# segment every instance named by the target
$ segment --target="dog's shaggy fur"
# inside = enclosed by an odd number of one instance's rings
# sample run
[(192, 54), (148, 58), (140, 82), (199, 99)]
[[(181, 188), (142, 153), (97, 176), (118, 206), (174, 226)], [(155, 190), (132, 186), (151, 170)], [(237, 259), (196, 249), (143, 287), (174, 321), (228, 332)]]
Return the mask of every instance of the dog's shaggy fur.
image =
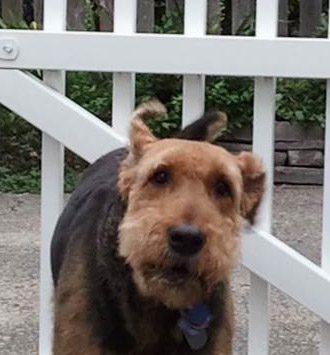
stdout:
[[(202, 141), (214, 136), (214, 131), (223, 125), (226, 117), (222, 114), (208, 115), (177, 134), (177, 138), (157, 140), (143, 122), (151, 115), (165, 111), (159, 103), (152, 102), (142, 106), (135, 112), (132, 122), (129, 150), (121, 149), (112, 152), (100, 159), (89, 168), (70, 200), (58, 222), (52, 244), (52, 268), (55, 286), (55, 316), (54, 355), (113, 355), (117, 354), (144, 355), (232, 354), (233, 312), (230, 291), (230, 274), (239, 256), (240, 232), (242, 217), (252, 222), (263, 193), (265, 173), (260, 163), (250, 152), (235, 156), (220, 147)], [(194, 351), (189, 347), (178, 326), (181, 311), (205, 302), (211, 309), (213, 318), (208, 330), (208, 342), (202, 349)], [(197, 251), (186, 255), (185, 250), (179, 253), (170, 246), (171, 230), (179, 226), (185, 226), (197, 232), (203, 243)]]

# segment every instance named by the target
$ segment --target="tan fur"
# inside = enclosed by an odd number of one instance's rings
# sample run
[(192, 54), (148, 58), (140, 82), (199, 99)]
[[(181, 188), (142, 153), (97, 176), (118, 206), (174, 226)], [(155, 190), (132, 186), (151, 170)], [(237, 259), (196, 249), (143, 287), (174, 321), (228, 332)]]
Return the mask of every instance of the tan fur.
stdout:
[(238, 163), (240, 168), (242, 172), (243, 180), (243, 188), (245, 193), (243, 195), (241, 206), (242, 211), (241, 212), (244, 218), (248, 219), (250, 223), (254, 223), (256, 212), (260, 204), (262, 197), (264, 193), (265, 177), (265, 173), (264, 169), (260, 160), (255, 157), (252, 153), (244, 152), (238, 155)]
[(87, 321), (86, 300), (85, 273), (85, 269), (81, 258), (76, 255), (70, 264), (70, 268), (63, 264), (63, 273), (66, 275), (61, 275), (60, 281), (55, 292), (55, 324), (54, 355), (103, 355), (97, 342), (92, 336), (90, 328)]
[[(130, 155), (122, 164), (119, 180), (119, 187), (123, 197), (128, 200), (128, 209), (120, 228), (120, 239), (119, 252), (133, 268), (135, 280), (142, 293), (155, 298), (172, 308), (188, 307), (209, 295), (201, 290), (210, 289), (230, 273), (237, 260), (240, 243), (240, 216), (252, 219), (263, 193), (264, 172), (259, 161), (251, 154), (247, 153), (236, 157), (219, 147), (203, 142), (196, 142), (173, 139), (157, 140), (150, 132), (137, 114), (132, 124)], [(197, 260), (198, 279), (177, 288), (169, 288), (160, 276), (162, 270), (172, 262), (168, 253), (166, 232), (172, 225), (191, 224), (203, 231), (207, 236), (207, 243)], [(163, 168), (170, 170), (174, 180), (166, 188), (157, 188), (148, 181), (153, 172)], [(224, 179), (231, 187), (233, 194), (232, 198), (216, 199), (212, 194), (215, 181)]]

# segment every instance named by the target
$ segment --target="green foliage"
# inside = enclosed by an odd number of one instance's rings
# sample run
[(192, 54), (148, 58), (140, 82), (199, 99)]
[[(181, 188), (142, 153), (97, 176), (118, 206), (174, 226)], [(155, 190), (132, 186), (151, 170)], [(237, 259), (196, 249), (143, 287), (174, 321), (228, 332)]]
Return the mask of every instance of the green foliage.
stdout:
[(251, 79), (243, 78), (224, 78), (210, 77), (206, 86), (206, 109), (220, 109), (226, 112), (229, 118), (229, 130), (242, 127), (250, 122), (252, 118), (253, 100), (253, 82)]
[(225, 18), (225, 10), (226, 6), (225, 2), (221, 1), (220, 4), (219, 8), (217, 12), (213, 14), (213, 16), (209, 19), (208, 24), (207, 33), (211, 35), (217, 35), (221, 33), (223, 33), (223, 25)]
[[(26, 171), (20, 172), (16, 172), (5, 167), (0, 167), (0, 192), (31, 193), (40, 193), (41, 189), (41, 173), (39, 168), (33, 167)], [(71, 169), (67, 169), (65, 172), (65, 180), (64, 191), (68, 193), (72, 192), (77, 184), (77, 183), (81, 174)]]
[(0, 166), (9, 169), (18, 173), (28, 170), (32, 167), (38, 165), (40, 158), (40, 132), (31, 125), (3, 107), (0, 106), (0, 135), (1, 133), (0, 142)]
[(92, 0), (84, 0), (84, 8), (85, 12), (84, 25), (87, 31), (95, 31), (97, 26), (96, 23), (96, 15), (97, 15), (95, 7), (95, 2)]
[(316, 34), (316, 37), (325, 38), (327, 38), (328, 34), (328, 14), (324, 13), (322, 13), (319, 26), (318, 26)]
[(29, 24), (23, 20), (16, 23), (7, 24), (0, 16), (0, 29), (15, 29), (30, 30), (34, 30), (41, 29), (41, 26), (34, 21)]
[(23, 192), (40, 193), (40, 175), (39, 171), (35, 168), (30, 169), (29, 171), (19, 172), (19, 173), (11, 170), (5, 167), (0, 167), (0, 191), (5, 192), (25, 193)]
[(290, 122), (296, 122), (304, 126), (313, 125), (324, 127), (325, 123), (325, 110), (326, 88), (326, 84), (325, 80), (279, 79), (278, 81), (277, 106), (277, 113), (279, 117)]
[[(40, 192), (40, 132), (15, 114), (0, 106), (0, 191), (29, 192)], [(277, 115), (279, 119), (295, 122), (305, 126), (314, 125), (324, 127), (325, 119), (325, 80), (308, 80), (278, 79), (277, 84)], [(164, 75), (136, 74), (136, 100), (137, 104), (156, 97), (166, 104), (168, 111), (167, 119), (157, 118), (150, 122), (150, 126), (155, 135), (159, 137), (167, 137), (180, 128), (182, 111), (182, 76), (176, 75)], [(208, 77), (206, 83), (206, 109), (219, 109), (227, 112), (229, 119), (229, 131), (251, 123), (253, 111), (253, 80), (248, 78)], [(111, 124), (112, 94), (112, 73), (67, 72), (67, 95), (74, 101), (106, 122)], [(65, 188), (67, 192), (72, 191), (82, 170), (86, 167), (85, 163), (71, 153), (67, 153), (66, 160)], [(162, 16), (155, 27), (155, 33), (182, 33), (183, 29), (182, 14), (171, 16)], [(86, 28), (92, 30), (96, 27), (92, 6), (95, 2), (91, 0), (85, 0), (88, 12), (86, 19)], [(254, 35), (254, 18), (249, 18), (241, 26), (239, 33), (243, 35)], [(323, 15), (319, 31), (319, 36), (326, 36), (327, 16)], [(211, 23), (209, 33), (220, 33), (222, 24), (222, 19), (219, 23)], [(9, 27), (0, 20), (0, 29)], [(25, 24), (17, 24), (16, 28), (27, 28)]]
[(105, 121), (109, 122), (111, 115), (112, 93), (112, 75), (108, 73), (80, 72), (69, 72), (67, 75), (67, 96), (86, 109), (99, 117)]
[(155, 33), (168, 34), (174, 34), (183, 33), (183, 22), (181, 14), (177, 12), (171, 15), (163, 15), (161, 18), (160, 24), (155, 24), (154, 31)]

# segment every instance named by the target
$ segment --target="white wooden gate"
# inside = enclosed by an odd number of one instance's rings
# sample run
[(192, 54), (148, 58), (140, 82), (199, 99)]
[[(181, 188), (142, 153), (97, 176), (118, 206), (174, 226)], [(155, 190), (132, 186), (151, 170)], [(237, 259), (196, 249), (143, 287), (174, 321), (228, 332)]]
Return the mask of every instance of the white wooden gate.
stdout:
[[(323, 319), (320, 355), (330, 355), (330, 132), (330, 39), (309, 39), (277, 38), (278, 0), (257, 0), (256, 37), (205, 36), (207, 0), (185, 0), (185, 24), (184, 35), (135, 34), (137, 0), (115, 0), (114, 33), (66, 32), (66, 0), (44, 0), (44, 31), (0, 30), (0, 103), (12, 110), (43, 131), (42, 144), (42, 221), (40, 331), (39, 352), (43, 355), (51, 354), (52, 313), (51, 306), (52, 284), (50, 275), (49, 254), (50, 239), (63, 202), (63, 145), (67, 147), (88, 161), (93, 162), (104, 153), (125, 144), (129, 118), (134, 106), (135, 86), (135, 73), (153, 73), (184, 74), (183, 92), (184, 96), (183, 121), (184, 126), (203, 112), (204, 104), (204, 75), (247, 76), (255, 78), (254, 128), (253, 142), (255, 152), (262, 158), (268, 170), (267, 193), (261, 212), (261, 222), (257, 228), (247, 231), (243, 239), (243, 262), (251, 271), (250, 319), (248, 348), (251, 355), (268, 354), (268, 289), (270, 283), (289, 295)], [(327, 92), (324, 203), (322, 267), (316, 265), (271, 235), (275, 99), (276, 77), (315, 78), (328, 79)], [(110, 127), (64, 96), (65, 70), (86, 71), (114, 71), (113, 90), (113, 126)], [(22, 69), (44, 69), (43, 82), (26, 73)], [(288, 280), (300, 280), (296, 284)]]

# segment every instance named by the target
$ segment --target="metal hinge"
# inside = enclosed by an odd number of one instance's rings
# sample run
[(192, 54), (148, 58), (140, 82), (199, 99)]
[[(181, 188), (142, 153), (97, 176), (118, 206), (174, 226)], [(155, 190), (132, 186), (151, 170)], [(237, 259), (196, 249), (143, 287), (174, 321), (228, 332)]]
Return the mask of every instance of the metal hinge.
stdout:
[(6, 60), (10, 61), (11, 60), (15, 60), (17, 57), (19, 52), (18, 43), (17, 44), (16, 40), (7, 38), (0, 38), (0, 60)]

